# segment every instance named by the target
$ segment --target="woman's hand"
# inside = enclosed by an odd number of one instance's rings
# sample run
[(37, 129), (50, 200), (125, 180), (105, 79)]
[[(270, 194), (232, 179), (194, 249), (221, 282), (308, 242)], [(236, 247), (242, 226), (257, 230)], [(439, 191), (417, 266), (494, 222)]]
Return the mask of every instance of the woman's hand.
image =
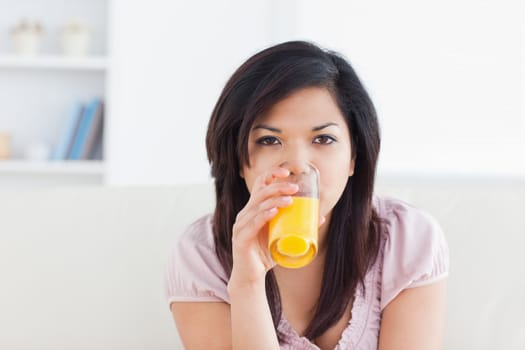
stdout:
[(245, 207), (239, 212), (233, 226), (232, 241), (233, 266), (229, 286), (247, 286), (264, 280), (267, 271), (271, 269), (275, 264), (272, 259), (268, 247), (268, 223), (277, 213), (279, 208), (289, 206), (292, 202), (291, 196), (299, 190), (296, 184), (274, 180), (278, 178), (286, 178), (289, 174), (289, 170), (282, 168), (275, 168), (255, 178), (250, 197)]

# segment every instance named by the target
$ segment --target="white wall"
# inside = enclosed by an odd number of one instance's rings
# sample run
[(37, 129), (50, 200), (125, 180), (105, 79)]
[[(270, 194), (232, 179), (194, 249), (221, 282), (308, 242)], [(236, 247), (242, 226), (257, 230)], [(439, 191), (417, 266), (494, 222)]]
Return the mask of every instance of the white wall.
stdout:
[(369, 89), (380, 116), (384, 140), (379, 169), (390, 172), (525, 174), (525, 116), (524, 99), (525, 53), (524, 8), (522, 0), (444, 0), (437, 2), (413, 0), (387, 1), (323, 1), (303, 0), (298, 8), (295, 37), (310, 39), (344, 53), (353, 64)]
[(241, 0), (221, 1), (169, 2), (157, 0), (147, 1), (133, 1), (113, 0), (111, 10), (110, 47), (112, 60), (109, 78), (108, 133), (107, 145), (108, 169), (107, 182), (114, 185), (184, 183), (206, 182), (210, 179), (204, 144), (207, 123), (215, 102), (228, 78), (244, 59), (269, 44), (268, 23), (269, 4), (263, 0), (246, 2)]
[(108, 90), (109, 95), (108, 184), (204, 183), (210, 177), (203, 144), (206, 126), (214, 104), (226, 80), (238, 65), (257, 50), (279, 41), (294, 39), (308, 39), (342, 52), (350, 59), (372, 95), (381, 119), (383, 134), (383, 147), (379, 165), (382, 173), (468, 173), (525, 175), (525, 108), (524, 29), (525, 16), (521, 0), (476, 0), (425, 2), (415, 0), (383, 1), (306, 0), (165, 2), (156, 0), (146, 2), (114, 0), (110, 17), (111, 31), (110, 47), (112, 58)]

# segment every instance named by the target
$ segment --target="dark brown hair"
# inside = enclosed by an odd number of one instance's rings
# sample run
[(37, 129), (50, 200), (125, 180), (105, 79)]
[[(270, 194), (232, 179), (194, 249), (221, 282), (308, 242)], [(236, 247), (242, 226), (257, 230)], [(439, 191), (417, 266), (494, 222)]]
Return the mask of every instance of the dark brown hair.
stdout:
[[(248, 150), (248, 136), (254, 120), (270, 109), (275, 104), (298, 90), (308, 87), (326, 87), (333, 95), (345, 119), (349, 129), (352, 146), (352, 156), (356, 156), (355, 173), (349, 179), (342, 195), (333, 210), (328, 230), (326, 259), (321, 290), (314, 317), (304, 333), (307, 338), (314, 339), (322, 334), (340, 319), (352, 299), (358, 284), (364, 289), (364, 278), (368, 269), (377, 257), (380, 241), (380, 220), (372, 206), (372, 200), (377, 160), (380, 147), (379, 125), (372, 101), (350, 64), (340, 55), (332, 51), (324, 50), (311, 43), (300, 41), (292, 41), (273, 46), (254, 55), (238, 68), (226, 84), (215, 106), (209, 124), (206, 139), (207, 154), (211, 165), (211, 173), (215, 180), (216, 198), (216, 207), (213, 219), (213, 230), (217, 256), (229, 276), (232, 269), (232, 229), (237, 213), (247, 204), (249, 193), (244, 181), (240, 176), (240, 170), (243, 164), (249, 165)], [(273, 272), (269, 271), (266, 277), (266, 292), (276, 330), (281, 316), (281, 307), (278, 287)], [(278, 333), (279, 339), (283, 341), (282, 335)]]

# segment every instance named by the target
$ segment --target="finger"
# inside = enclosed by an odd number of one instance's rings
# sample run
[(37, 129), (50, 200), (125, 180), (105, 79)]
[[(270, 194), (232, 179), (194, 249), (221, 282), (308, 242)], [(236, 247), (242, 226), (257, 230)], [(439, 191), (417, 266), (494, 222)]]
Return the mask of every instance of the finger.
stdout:
[(261, 202), (257, 205), (253, 205), (242, 210), (242, 215), (238, 215), (236, 222), (237, 227), (239, 231), (244, 230), (245, 226), (249, 226), (251, 231), (255, 229), (252, 227), (254, 218), (261, 212), (269, 210), (273, 208), (283, 208), (289, 206), (293, 201), (291, 196), (277, 196), (275, 197), (271, 197)]
[(289, 176), (290, 175), (290, 171), (288, 169), (280, 167), (276, 167), (271, 169), (270, 170), (266, 175), (263, 175), (263, 184), (268, 185), (278, 178), (285, 178)]
[(258, 176), (254, 182), (252, 191), (256, 191), (268, 185), (278, 178), (286, 178), (290, 174), (289, 170), (281, 167), (274, 167), (268, 171)]
[(259, 189), (251, 194), (249, 201), (249, 205), (256, 205), (261, 202), (271, 197), (282, 195), (293, 195), (299, 190), (299, 186), (297, 184), (286, 182), (274, 182)]
[(291, 204), (292, 198), (287, 198), (298, 190), (298, 185), (284, 182), (282, 183), (273, 183), (267, 186), (260, 191), (253, 193), (245, 207), (239, 213), (236, 218), (236, 222), (238, 230), (242, 230), (247, 225), (252, 225), (252, 220), (260, 211), (269, 209), (272, 207), (285, 207)]
[(253, 238), (256, 237), (269, 220), (277, 214), (278, 210), (276, 207), (271, 207), (271, 208), (257, 212), (254, 216), (251, 216), (249, 221), (244, 222), (241, 226), (234, 225), (234, 228), (232, 238), (234, 243), (242, 245), (243, 243), (247, 243), (253, 241)]
[(254, 214), (255, 215), (259, 212), (261, 211), (268, 210), (272, 208), (283, 208), (287, 207), (291, 205), (293, 201), (292, 196), (278, 196), (274, 197), (271, 197), (261, 202), (260, 204), (253, 208)]

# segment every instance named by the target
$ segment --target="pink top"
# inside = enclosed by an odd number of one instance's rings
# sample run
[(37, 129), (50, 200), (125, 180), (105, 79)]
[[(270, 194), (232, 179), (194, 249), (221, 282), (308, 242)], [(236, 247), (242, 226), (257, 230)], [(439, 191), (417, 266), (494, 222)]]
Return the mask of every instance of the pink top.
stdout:
[[(357, 288), (352, 309), (352, 318), (336, 346), (336, 350), (351, 349), (356, 350), (377, 349), (381, 316), (384, 308), (404, 289), (431, 284), (447, 276), (449, 268), (448, 246), (439, 224), (428, 214), (399, 200), (391, 198), (374, 197), (374, 205), (381, 217), (387, 220), (382, 233), (381, 249), (378, 258), (365, 277), (366, 296), (361, 292), (361, 288)], [(227, 278), (215, 254), (211, 225), (211, 214), (196, 221), (181, 235), (171, 252), (166, 273), (166, 295), (169, 303), (176, 301), (217, 301), (230, 302), (227, 290)], [(298, 335), (283, 316), (279, 325), (279, 330), (286, 335), (287, 344), (282, 345), (280, 349), (320, 349), (306, 338)]]

